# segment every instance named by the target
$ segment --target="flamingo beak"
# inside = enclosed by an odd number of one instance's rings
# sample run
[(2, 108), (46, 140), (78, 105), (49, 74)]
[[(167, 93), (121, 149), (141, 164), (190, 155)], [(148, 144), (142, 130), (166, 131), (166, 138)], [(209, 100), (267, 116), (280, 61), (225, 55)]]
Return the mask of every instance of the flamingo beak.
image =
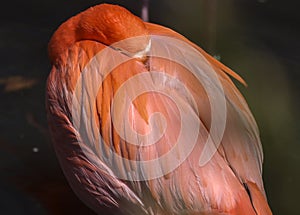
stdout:
[(146, 47), (144, 47), (146, 48), (132, 55), (131, 56), (131, 57), (141, 59), (147, 57), (148, 53), (149, 54), (151, 47), (151, 41), (150, 39)]

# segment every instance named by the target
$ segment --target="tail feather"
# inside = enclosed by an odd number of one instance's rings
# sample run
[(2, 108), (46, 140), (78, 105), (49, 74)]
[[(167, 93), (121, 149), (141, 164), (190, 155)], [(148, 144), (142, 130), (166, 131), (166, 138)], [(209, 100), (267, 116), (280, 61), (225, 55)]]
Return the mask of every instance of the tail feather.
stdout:
[(253, 206), (257, 214), (258, 215), (272, 215), (271, 209), (270, 209), (265, 196), (255, 183), (251, 182), (247, 182), (247, 184), (250, 194)]

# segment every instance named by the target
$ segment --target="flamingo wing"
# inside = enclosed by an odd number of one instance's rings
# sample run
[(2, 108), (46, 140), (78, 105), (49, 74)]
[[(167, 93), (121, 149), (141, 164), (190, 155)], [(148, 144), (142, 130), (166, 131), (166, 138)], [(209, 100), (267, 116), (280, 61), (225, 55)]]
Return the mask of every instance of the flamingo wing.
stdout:
[[(225, 161), (227, 166), (231, 168), (236, 177), (249, 193), (251, 200), (259, 199), (261, 204), (260, 206), (254, 204), (255, 209), (258, 214), (272, 214), (267, 203), (262, 178), (262, 171), (263, 153), (256, 122), (245, 100), (228, 75), (229, 75), (236, 79), (243, 84), (246, 85), (245, 81), (240, 76), (208, 54), (202, 49), (188, 40), (184, 37), (171, 29), (151, 23), (145, 23), (151, 34), (162, 35), (170, 37), (174, 37), (184, 41), (199, 51), (202, 55), (209, 63), (213, 70), (217, 73), (223, 87), (225, 98), (226, 96), (227, 110), (226, 127), (220, 147), (218, 151)], [(202, 121), (207, 129), (210, 127), (210, 122), (202, 118)], [(202, 115), (212, 115), (208, 107), (204, 108), (201, 109), (207, 110)], [(210, 102), (204, 102), (205, 98), (201, 97), (201, 103), (207, 106)], [(198, 89), (197, 93), (201, 94)]]
[(95, 152), (95, 147), (86, 144), (85, 140), (81, 137), (73, 122), (72, 109), (79, 108), (74, 98), (74, 92), (76, 84), (82, 72), (84, 67), (93, 56), (106, 46), (93, 42), (85, 41), (76, 43), (62, 54), (58, 63), (53, 66), (47, 81), (46, 100), (48, 121), (53, 140), (54, 146), (56, 152), (63, 170), (72, 188), (76, 193), (78, 197), (90, 207), (99, 212), (104, 211), (107, 215), (108, 213), (131, 214), (144, 214), (145, 212), (143, 204), (136, 194), (124, 183), (116, 178), (114, 174), (104, 162), (100, 160)]

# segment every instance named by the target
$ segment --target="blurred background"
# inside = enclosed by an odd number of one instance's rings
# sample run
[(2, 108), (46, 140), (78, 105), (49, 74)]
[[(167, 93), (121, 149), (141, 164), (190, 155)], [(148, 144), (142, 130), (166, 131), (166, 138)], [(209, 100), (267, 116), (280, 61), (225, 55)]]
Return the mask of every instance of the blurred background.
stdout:
[[(264, 151), (264, 181), (269, 202), (274, 214), (299, 214), (298, 206), (300, 187), (300, 128), (299, 124), (300, 118), (300, 16), (299, 12), (300, 1), (294, 0), (184, 0), (150, 0), (150, 21), (172, 28), (185, 36), (219, 59), (242, 76), (248, 84), (247, 88), (237, 83), (245, 97), (259, 125)], [(53, 32), (65, 20), (81, 11), (104, 1), (81, 0), (68, 1), (64, 0), (41, 1), (35, 0), (13, 0), (2, 3), (0, 18), (0, 152), (0, 214), (94, 214), (83, 205), (72, 192), (63, 175), (51, 144), (47, 127), (44, 103), (45, 83), (51, 68), (47, 56), (47, 44)], [(105, 2), (123, 5), (135, 14), (140, 15), (142, 0), (118, 0)]]

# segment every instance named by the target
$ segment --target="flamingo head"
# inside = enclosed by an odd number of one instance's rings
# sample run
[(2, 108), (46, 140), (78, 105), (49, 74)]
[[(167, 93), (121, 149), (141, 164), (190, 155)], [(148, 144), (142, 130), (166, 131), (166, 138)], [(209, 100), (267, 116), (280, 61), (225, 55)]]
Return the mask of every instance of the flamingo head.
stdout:
[(125, 55), (136, 58), (143, 58), (147, 52), (150, 48), (151, 44), (149, 33), (143, 21), (138, 17), (134, 15), (124, 8), (117, 5), (103, 4), (91, 8), (81, 13), (80, 19), (76, 30), (76, 34), (79, 38), (77, 39), (88, 39), (97, 41), (111, 47)]

